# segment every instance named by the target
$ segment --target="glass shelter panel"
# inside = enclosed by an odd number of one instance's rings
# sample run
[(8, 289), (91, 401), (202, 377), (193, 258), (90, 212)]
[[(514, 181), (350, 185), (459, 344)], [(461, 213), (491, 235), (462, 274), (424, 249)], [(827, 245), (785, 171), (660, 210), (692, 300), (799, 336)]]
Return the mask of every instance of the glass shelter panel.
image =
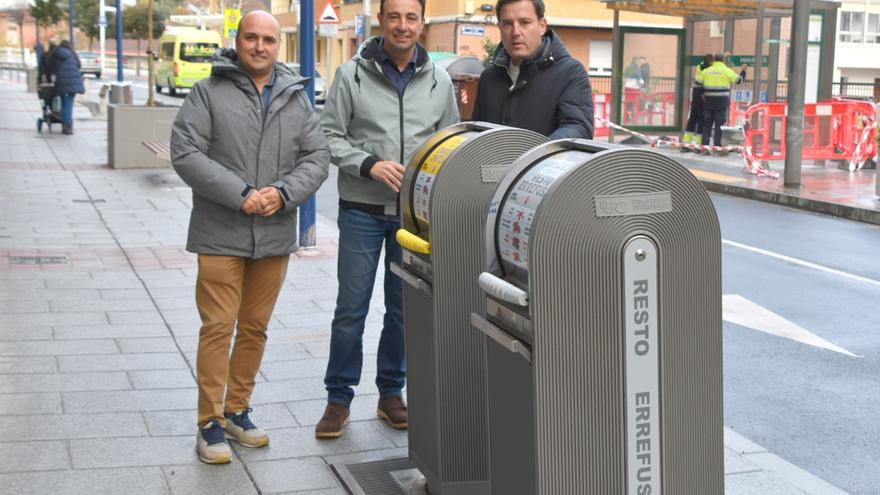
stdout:
[(681, 75), (681, 48), (682, 34), (678, 31), (673, 32), (623, 32), (622, 49), (621, 106), (620, 113), (622, 126), (629, 127), (675, 128), (679, 127)]

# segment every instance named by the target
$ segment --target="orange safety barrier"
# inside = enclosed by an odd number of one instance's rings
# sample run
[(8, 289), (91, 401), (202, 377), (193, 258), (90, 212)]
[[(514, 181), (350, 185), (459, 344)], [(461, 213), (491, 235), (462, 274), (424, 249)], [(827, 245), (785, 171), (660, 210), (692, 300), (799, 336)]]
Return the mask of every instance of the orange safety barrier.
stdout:
[(607, 137), (609, 134), (609, 129), (607, 125), (610, 115), (611, 95), (608, 93), (595, 93), (594, 91), (593, 96), (595, 122), (594, 137)]
[[(802, 160), (834, 160), (848, 162), (851, 170), (862, 167), (865, 162), (877, 156), (877, 130), (874, 105), (868, 102), (848, 100), (828, 101), (804, 105), (804, 116)], [(773, 103), (760, 103), (749, 107), (745, 113), (745, 145), (748, 151), (747, 160), (754, 162), (762, 161), (784, 160), (786, 155), (785, 134), (786, 102)]]
[(751, 101), (738, 101), (731, 99), (731, 102), (728, 117), (728, 125), (734, 127), (739, 126), (743, 126), (747, 118), (746, 113), (751, 105)]

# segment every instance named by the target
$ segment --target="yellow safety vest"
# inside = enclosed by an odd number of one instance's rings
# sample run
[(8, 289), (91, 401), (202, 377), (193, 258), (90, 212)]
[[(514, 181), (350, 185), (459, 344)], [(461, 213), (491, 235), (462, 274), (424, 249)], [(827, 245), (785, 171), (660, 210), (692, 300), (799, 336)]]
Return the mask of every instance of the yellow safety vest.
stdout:
[(716, 61), (713, 65), (699, 72), (696, 77), (698, 81), (702, 82), (704, 90), (704, 94), (707, 98), (712, 97), (730, 97), (731, 86), (742, 81), (741, 77), (728, 67), (721, 61)]

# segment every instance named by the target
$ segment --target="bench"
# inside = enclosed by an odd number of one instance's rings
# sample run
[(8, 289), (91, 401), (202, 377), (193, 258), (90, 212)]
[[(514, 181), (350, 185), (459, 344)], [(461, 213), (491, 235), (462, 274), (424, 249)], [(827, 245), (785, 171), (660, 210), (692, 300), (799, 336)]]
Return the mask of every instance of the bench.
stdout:
[(170, 154), (170, 141), (166, 139), (147, 139), (142, 141), (142, 145), (152, 152), (157, 156), (162, 159), (169, 162), (171, 161)]

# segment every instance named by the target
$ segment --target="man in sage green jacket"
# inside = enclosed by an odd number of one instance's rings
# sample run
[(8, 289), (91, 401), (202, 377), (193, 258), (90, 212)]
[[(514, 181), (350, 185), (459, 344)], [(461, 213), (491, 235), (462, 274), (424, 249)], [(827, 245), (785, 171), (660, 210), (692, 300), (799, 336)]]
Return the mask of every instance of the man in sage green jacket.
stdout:
[(321, 123), (331, 151), (331, 162), (339, 167), (338, 187), (340, 196), (338, 273), (339, 289), (331, 333), (330, 357), (324, 381), (329, 401), (316, 429), (317, 438), (336, 438), (342, 435), (349, 420), (349, 407), (354, 395), (352, 387), (359, 383), (362, 365), (362, 336), (380, 256), (385, 245), (385, 313), (378, 351), (376, 384), (380, 395), (377, 414), (395, 428), (404, 429), (408, 426), (406, 407), (401, 395), (406, 376), (402, 308), (402, 282), (389, 268), (390, 263), (401, 259), (401, 249), (394, 236), (400, 227), (398, 197), (406, 164), (420, 145), (438, 130), (458, 122), (459, 116), (450, 77), (445, 70), (434, 66), (423, 47), (416, 43), (424, 26), (424, 0), (381, 0), (378, 17), (384, 35), (367, 40), (352, 59), (338, 69), (321, 115)]

